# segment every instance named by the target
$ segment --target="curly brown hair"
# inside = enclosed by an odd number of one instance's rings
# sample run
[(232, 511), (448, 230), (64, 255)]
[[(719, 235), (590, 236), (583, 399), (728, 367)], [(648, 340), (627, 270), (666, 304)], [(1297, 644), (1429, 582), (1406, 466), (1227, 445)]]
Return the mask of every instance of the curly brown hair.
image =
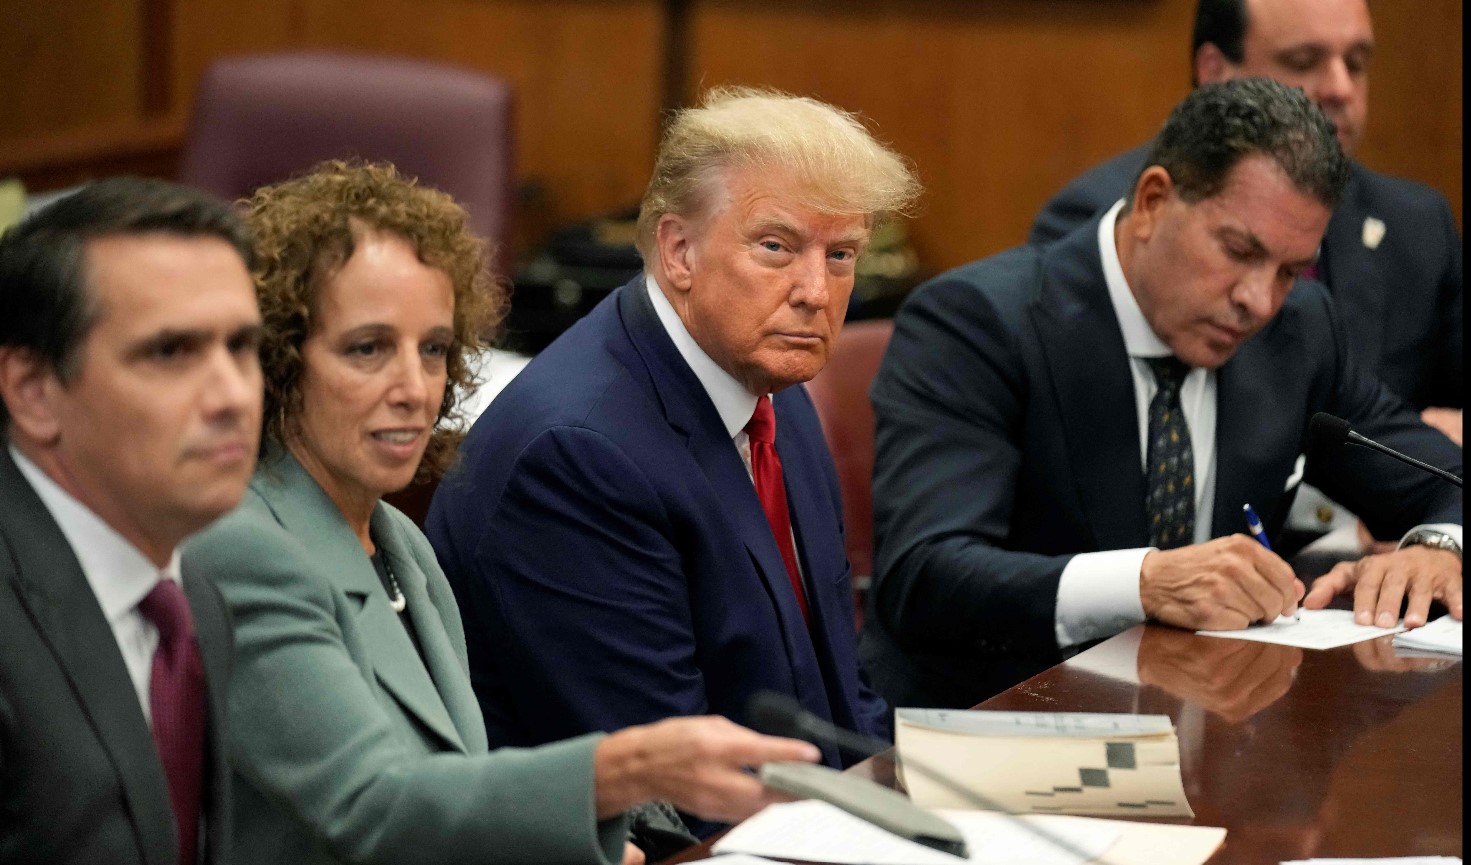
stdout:
[(467, 212), (446, 193), (419, 185), (415, 179), (400, 175), (391, 164), (332, 160), (320, 163), (301, 176), (259, 189), (242, 203), (257, 246), (253, 274), (265, 327), (260, 354), (265, 382), (263, 456), (270, 442), (285, 443), (293, 432), (301, 406), (302, 347), (311, 330), (321, 288), (350, 258), (366, 232), (385, 231), (409, 241), (423, 263), (450, 276), (454, 298), (454, 342), (447, 358), (448, 383), (438, 413), (438, 421), (416, 475), (416, 483), (441, 474), (451, 463), (466, 429), (458, 405), (460, 391), (477, 383), (468, 356), (480, 346), (481, 336), (504, 315), (508, 294), (505, 286), (490, 275), (490, 245), (470, 231)]

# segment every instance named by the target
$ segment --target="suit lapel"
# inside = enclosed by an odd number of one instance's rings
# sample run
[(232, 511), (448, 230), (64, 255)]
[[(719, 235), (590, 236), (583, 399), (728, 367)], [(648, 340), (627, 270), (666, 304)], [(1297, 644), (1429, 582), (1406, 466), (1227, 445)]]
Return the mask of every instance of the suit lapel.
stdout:
[[(1364, 186), (1361, 176), (1362, 170), (1354, 164), (1348, 185), (1328, 225), (1323, 243), (1322, 281), (1328, 284), (1336, 307), (1355, 310), (1355, 315), (1340, 318), (1357, 357), (1372, 358), (1376, 366), (1383, 356), (1387, 323), (1391, 317), (1387, 308), (1391, 295), (1379, 288), (1387, 282), (1374, 277), (1379, 267), (1377, 252), (1365, 244), (1365, 222), (1370, 219), (1382, 220), (1383, 216), (1370, 213), (1361, 199)], [(1385, 226), (1383, 230), (1392, 231), (1394, 226)]]
[[(272, 483), (255, 483), (255, 488), (266, 499), (283, 527), (303, 540), (306, 548), (312, 552), (321, 573), (360, 606), (357, 613), (360, 631), (368, 637), (364, 642), (378, 680), (403, 708), (455, 749), (465, 748), (426, 668), (387, 597), (373, 564), (334, 504), (292, 456), (283, 454), (268, 467)], [(419, 579), (415, 590), (422, 604), (428, 604), (422, 577), (414, 567), (411, 574), (394, 572), (401, 585), (415, 574)], [(390, 566), (397, 566), (403, 557), (389, 558)], [(415, 601), (404, 592), (411, 606)]]
[(841, 665), (834, 649), (833, 629), (853, 629), (850, 592), (824, 592), (820, 584), (833, 576), (823, 569), (824, 563), (847, 561), (840, 534), (834, 530), (836, 517), (830, 504), (825, 504), (822, 466), (817, 464), (820, 436), (815, 440), (800, 437), (796, 419), (804, 401), (797, 386), (777, 395), (777, 425), (776, 448), (781, 459), (798, 555), (804, 570), (810, 617), (809, 639), (802, 642), (803, 647), (809, 646), (815, 666), (809, 688), (822, 688), (824, 700), (808, 700), (808, 707), (823, 718), (851, 726), (856, 720), (848, 709), (859, 704), (858, 696), (849, 686), (856, 681)]
[(450, 740), (460, 751), (485, 750), (485, 733), (481, 714), (463, 666), (451, 643), (439, 609), (428, 591), (427, 576), (412, 554), (410, 544), (384, 507), (380, 506), (373, 516), (373, 534), (378, 538), (407, 602), (406, 610), (417, 635), (423, 663), (434, 685), (435, 694), (449, 717), (457, 737)]
[(1039, 302), (1032, 311), (1050, 378), (1051, 394), (1059, 417), (1079, 500), (1097, 550), (1131, 548), (1148, 542), (1144, 509), (1145, 486), (1139, 452), (1140, 437), (1131, 370), (1122, 334), (1108, 295), (1098, 250), (1095, 218), (1086, 230), (1079, 230), (1050, 248), (1043, 258)]
[(1292, 499), (1285, 495), (1284, 484), (1291, 474), (1296, 456), (1302, 452), (1303, 390), (1285, 381), (1280, 371), (1307, 369), (1308, 361), (1302, 354), (1315, 348), (1302, 345), (1283, 320), (1284, 311), (1258, 335), (1247, 341), (1217, 373), (1216, 476), (1212, 523), (1212, 538), (1244, 531), (1243, 503), (1251, 503), (1270, 530), (1281, 526)]
[(203, 576), (185, 573), (183, 583), (195, 625), (197, 643), (205, 672), (208, 719), (206, 767), (207, 773), (203, 811), (207, 830), (200, 856), (201, 862), (222, 863), (231, 831), (230, 771), (225, 737), (226, 695), (225, 684), (229, 682), (233, 656), (232, 633), (220, 592)]
[(111, 759), (146, 863), (172, 862), (176, 840), (164, 774), (135, 690), (112, 631), (64, 535), (12, 461), (6, 448), (0, 445), (0, 492), (7, 505), (0, 509), (0, 531), (11, 536), (21, 600), (67, 676), (97, 738)]
[(647, 296), (642, 274), (621, 289), (620, 311), (631, 341), (649, 373), (649, 388), (655, 393), (671, 426), (682, 433), (693, 458), (706, 476), (741, 542), (746, 548), (776, 612), (787, 652), (795, 670), (816, 665), (807, 628), (795, 599), (785, 567), (751, 479), (710, 398), (665, 331)]

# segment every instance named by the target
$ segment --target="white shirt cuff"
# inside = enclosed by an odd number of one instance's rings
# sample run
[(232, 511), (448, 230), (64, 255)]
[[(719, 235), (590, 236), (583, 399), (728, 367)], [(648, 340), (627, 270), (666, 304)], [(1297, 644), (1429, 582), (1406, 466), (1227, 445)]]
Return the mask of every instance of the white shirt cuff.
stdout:
[(1139, 548), (1080, 554), (1073, 557), (1064, 569), (1060, 577), (1055, 615), (1055, 632), (1060, 649), (1116, 634), (1145, 620), (1139, 586), (1142, 559), (1155, 548)]

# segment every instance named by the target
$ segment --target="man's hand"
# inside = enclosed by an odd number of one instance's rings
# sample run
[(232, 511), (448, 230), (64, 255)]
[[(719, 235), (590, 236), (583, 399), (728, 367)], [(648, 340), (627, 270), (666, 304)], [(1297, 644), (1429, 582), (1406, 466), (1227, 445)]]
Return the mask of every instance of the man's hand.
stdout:
[(1450, 551), (1423, 546), (1410, 546), (1394, 552), (1367, 556), (1354, 562), (1342, 562), (1314, 582), (1312, 590), (1303, 600), (1303, 607), (1310, 609), (1322, 609), (1338, 594), (1353, 588), (1355, 620), (1358, 624), (1391, 627), (1397, 620), (1401, 604), (1408, 593), (1409, 602), (1403, 619), (1407, 628), (1414, 628), (1427, 624), (1430, 601), (1441, 600), (1455, 619), (1462, 619), (1462, 564), (1460, 558)]
[(608, 818), (640, 802), (661, 799), (671, 801), (676, 807), (706, 819), (727, 822), (744, 819), (770, 803), (790, 798), (768, 789), (747, 769), (767, 762), (790, 761), (816, 762), (821, 756), (815, 745), (797, 740), (764, 736), (717, 716), (667, 719), (655, 724), (626, 728), (610, 735), (598, 744), (594, 758), (595, 805), (598, 819)]
[(1429, 407), (1422, 411), (1421, 418), (1423, 422), (1441, 432), (1458, 446), (1462, 446), (1463, 414), (1461, 409)]
[(1144, 556), (1140, 577), (1140, 597), (1147, 618), (1189, 629), (1229, 630), (1243, 628), (1255, 621), (1271, 621), (1281, 614), (1292, 614), (1305, 588), (1282, 559), (1243, 533), (1169, 551), (1152, 551)]

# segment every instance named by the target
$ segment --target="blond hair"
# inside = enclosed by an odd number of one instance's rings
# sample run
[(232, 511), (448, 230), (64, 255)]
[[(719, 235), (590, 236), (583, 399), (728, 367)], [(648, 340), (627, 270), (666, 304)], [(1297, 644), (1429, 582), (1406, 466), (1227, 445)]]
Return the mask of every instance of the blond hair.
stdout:
[(888, 216), (909, 213), (922, 189), (908, 161), (873, 137), (857, 116), (814, 99), (750, 87), (722, 87), (708, 91), (699, 107), (677, 111), (666, 127), (639, 213), (637, 246), (647, 262), (651, 258), (657, 224), (667, 212), (692, 217), (709, 204), (714, 184), (723, 170), (732, 169), (793, 178), (790, 193), (798, 203), (823, 213), (864, 215), (872, 227)]

